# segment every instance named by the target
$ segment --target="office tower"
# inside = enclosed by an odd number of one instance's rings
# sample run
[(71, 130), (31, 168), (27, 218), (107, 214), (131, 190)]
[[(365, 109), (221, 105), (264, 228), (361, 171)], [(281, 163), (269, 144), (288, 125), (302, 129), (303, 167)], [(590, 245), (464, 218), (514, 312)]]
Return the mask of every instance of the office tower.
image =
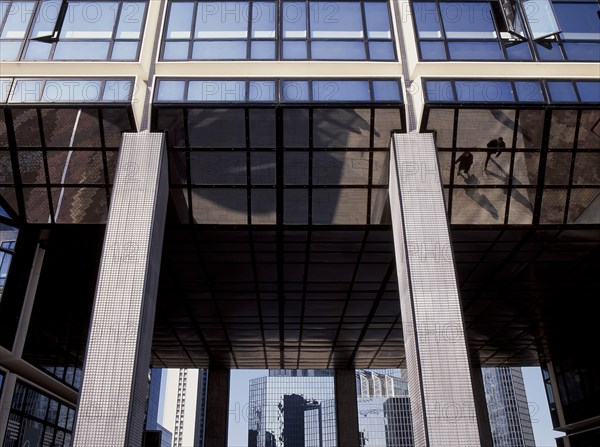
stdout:
[(148, 439), (148, 431), (157, 432), (154, 436), (160, 436), (160, 447), (172, 447), (172, 433), (161, 425), (163, 409), (164, 399), (166, 384), (165, 370), (154, 368), (150, 370), (149, 378), (150, 384), (149, 388), (148, 405), (146, 424), (146, 439)]
[[(15, 429), (21, 406), (14, 398), (22, 385), (50, 395), (66, 408), (78, 408), (72, 444), (79, 447), (140, 445), (144, 428), (148, 368), (209, 368), (205, 438), (218, 445), (226, 444), (230, 368), (332, 369), (336, 388), (338, 446), (358, 444), (354, 369), (407, 367), (416, 445), (475, 446), (491, 440), (479, 367), (541, 365), (546, 371), (556, 428), (565, 433), (565, 446), (598, 444), (599, 359), (591, 353), (597, 344), (596, 317), (588, 305), (600, 294), (597, 271), (600, 219), (598, 36), (598, 3), (590, 0), (371, 0), (339, 1), (67, 0), (4, 1), (0, 1), (0, 224), (18, 232), (0, 303), (0, 367), (5, 378), (0, 403), (0, 439), (4, 440), (9, 420)], [(460, 407), (460, 420), (438, 417), (438, 408)], [(66, 431), (51, 424), (42, 436)]]
[(332, 372), (327, 370), (271, 370), (268, 376), (250, 380), (248, 415), (248, 425), (249, 429), (248, 444), (253, 447), (283, 446), (292, 447), (331, 447), (336, 446), (336, 414), (334, 386), (334, 378)]
[(204, 427), (206, 416), (206, 402), (208, 386), (208, 370), (203, 369), (198, 371), (197, 397), (196, 399), (195, 420), (194, 447), (204, 447)]
[(535, 442), (527, 397), (525, 390), (521, 368), (483, 368), (482, 371), (491, 429), (494, 443), (494, 447), (507, 447), (512, 446), (535, 447)]

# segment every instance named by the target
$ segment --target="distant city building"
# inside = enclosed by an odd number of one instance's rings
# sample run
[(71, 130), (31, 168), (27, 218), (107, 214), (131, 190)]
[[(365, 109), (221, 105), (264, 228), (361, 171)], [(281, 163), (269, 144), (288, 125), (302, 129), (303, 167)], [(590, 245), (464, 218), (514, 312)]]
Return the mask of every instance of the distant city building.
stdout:
[(171, 447), (172, 443), (172, 433), (160, 424), (158, 420), (162, 420), (162, 410), (160, 406), (161, 398), (161, 393), (164, 397), (165, 381), (165, 376), (162, 369), (154, 368), (150, 370), (150, 383), (148, 403), (148, 408), (146, 424), (146, 431), (157, 431), (161, 433), (161, 447)]
[(204, 447), (204, 436), (206, 412), (206, 404), (208, 385), (208, 369), (200, 369), (198, 372), (198, 378), (196, 406), (195, 423), (194, 447)]
[(251, 380), (250, 384), (248, 417), (249, 423), (248, 447), (337, 447), (334, 379), (332, 370), (284, 370), (282, 371), (270, 371), (269, 376)]
[(413, 447), (412, 421), (410, 410), (410, 401), (408, 395), (408, 385), (405, 377), (406, 371), (393, 369), (385, 369), (381, 370), (356, 370), (360, 443), (361, 447)]
[(493, 440), (495, 447), (536, 447), (526, 394), (521, 369), (513, 367), (503, 368), (482, 368), (483, 379)]

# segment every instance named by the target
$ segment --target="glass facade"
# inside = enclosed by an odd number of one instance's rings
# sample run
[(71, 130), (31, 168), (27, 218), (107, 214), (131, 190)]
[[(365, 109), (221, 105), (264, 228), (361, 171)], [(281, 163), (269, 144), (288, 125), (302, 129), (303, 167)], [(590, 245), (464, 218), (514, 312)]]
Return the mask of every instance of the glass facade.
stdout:
[(60, 402), (17, 380), (10, 411), (6, 432), (3, 442), (3, 447), (40, 446), (48, 446), (67, 447), (71, 446), (73, 426), (75, 415), (75, 409)]
[(0, 1), (0, 59), (7, 61), (41, 61), (45, 60), (70, 61), (92, 60), (137, 61), (145, 17), (147, 1), (89, 1), (43, 0), (41, 1)]
[(290, 370), (286, 372), (270, 372), (269, 376), (251, 380), (250, 387), (248, 420), (249, 434), (248, 447), (337, 447), (334, 378), (331, 370), (316, 370), (310, 371)]
[[(508, 81), (426, 80), (426, 94), (430, 107), (426, 116), (424, 130), (435, 131), (439, 162), (452, 224), (554, 224), (569, 223), (592, 224), (600, 222), (596, 211), (600, 197), (600, 139), (596, 131), (600, 114), (596, 106), (600, 101), (599, 82), (577, 81)], [(565, 109), (564, 104), (572, 104), (571, 108)], [(458, 108), (448, 103), (462, 104)]]
[(600, 53), (600, 33), (597, 2), (584, 0), (580, 2), (565, 1), (535, 0), (519, 2), (508, 2), (508, 13), (498, 1), (433, 1), (412, 1), (415, 28), (421, 60), (427, 61), (440, 60), (458, 60), (563, 61), (597, 61)]
[(379, 1), (305, 2), (289, 1), (175, 1), (170, 1), (164, 35), (161, 60), (359, 60), (396, 61), (389, 6), (387, 2)]

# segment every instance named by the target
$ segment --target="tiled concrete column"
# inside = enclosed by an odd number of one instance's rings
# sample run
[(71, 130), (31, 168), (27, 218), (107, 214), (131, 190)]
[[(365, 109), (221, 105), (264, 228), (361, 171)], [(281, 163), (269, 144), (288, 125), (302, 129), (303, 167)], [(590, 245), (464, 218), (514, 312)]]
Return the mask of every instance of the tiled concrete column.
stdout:
[(148, 385), (148, 374), (168, 191), (165, 140), (163, 133), (125, 133), (122, 140), (117, 171), (112, 193), (110, 210), (106, 230), (88, 342), (73, 445), (77, 447), (120, 447), (138, 446), (142, 444)]
[(206, 416), (204, 442), (204, 447), (227, 447), (228, 422), (229, 410), (230, 374), (230, 370), (222, 369), (209, 368), (208, 372), (207, 389)]
[(335, 369), (335, 391), (338, 446), (359, 447), (359, 438), (358, 415), (357, 402), (356, 377), (354, 369)]
[(415, 447), (480, 447), (480, 442), (466, 341), (447, 221), (435, 147), (432, 134), (394, 134), (392, 140), (390, 170), (390, 200), (404, 337), (415, 442)]

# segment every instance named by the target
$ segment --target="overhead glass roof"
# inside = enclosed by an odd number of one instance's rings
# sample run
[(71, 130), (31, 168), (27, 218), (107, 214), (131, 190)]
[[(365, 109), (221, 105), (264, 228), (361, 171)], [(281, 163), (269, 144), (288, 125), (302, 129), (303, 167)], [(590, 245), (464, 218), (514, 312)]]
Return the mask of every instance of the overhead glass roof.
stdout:
[[(492, 80), (488, 81), (435, 79), (425, 81), (427, 103), (421, 130), (435, 132), (438, 155), (451, 223), (463, 225), (500, 224), (523, 225), (538, 224), (600, 224), (600, 82), (574, 80), (570, 81), (528, 80), (524, 81)], [(498, 145), (499, 137), (504, 141)]]
[(105, 223), (122, 132), (136, 128), (130, 103), (133, 84), (131, 79), (11, 79), (3, 79), (0, 85), (4, 104), (0, 104), (0, 191), (4, 207), (25, 223)]
[(386, 218), (390, 132), (404, 129), (404, 110), (401, 102), (399, 80), (221, 80), (159, 80), (154, 106), (153, 129), (168, 132), (171, 196), (181, 223), (201, 224), (362, 225), (383, 223)]

